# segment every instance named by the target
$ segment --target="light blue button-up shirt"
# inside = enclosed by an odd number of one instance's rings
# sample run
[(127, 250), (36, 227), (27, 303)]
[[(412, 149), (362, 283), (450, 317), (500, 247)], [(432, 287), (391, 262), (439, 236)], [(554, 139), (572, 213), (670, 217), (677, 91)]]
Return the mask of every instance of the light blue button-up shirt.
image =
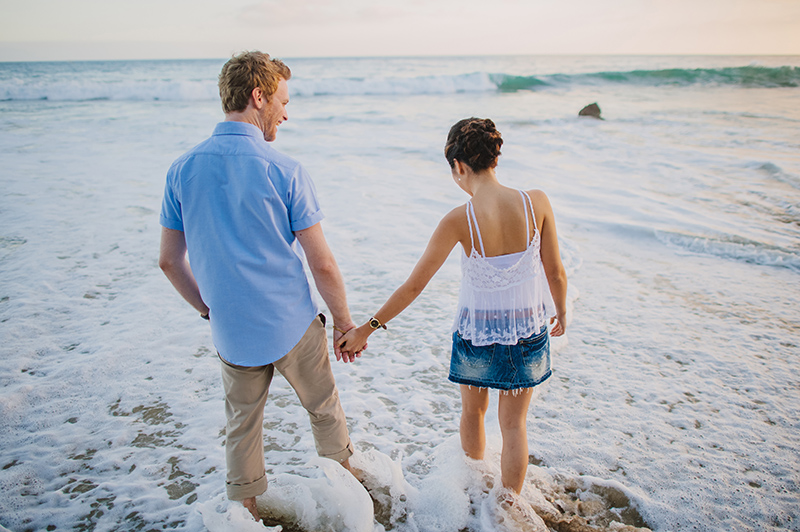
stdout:
[(323, 219), (313, 183), (304, 168), (295, 160), (273, 149), (264, 139), (260, 129), (248, 123), (226, 121), (217, 125), (211, 137), (176, 160), (168, 171), (160, 221), (164, 227), (184, 232), (191, 266), (203, 299), (210, 309), (210, 322), (214, 343), (221, 356), (230, 363), (243, 366), (262, 366), (280, 359), (299, 341), (318, 312), (297, 246), (294, 232), (311, 227)]

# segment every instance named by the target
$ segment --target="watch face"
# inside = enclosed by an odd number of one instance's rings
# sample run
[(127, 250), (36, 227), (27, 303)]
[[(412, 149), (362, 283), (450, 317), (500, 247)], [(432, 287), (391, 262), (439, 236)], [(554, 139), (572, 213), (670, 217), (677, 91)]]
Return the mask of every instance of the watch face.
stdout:
[(369, 321), (370, 328), (377, 329), (380, 327), (380, 322), (376, 319), (374, 318)]

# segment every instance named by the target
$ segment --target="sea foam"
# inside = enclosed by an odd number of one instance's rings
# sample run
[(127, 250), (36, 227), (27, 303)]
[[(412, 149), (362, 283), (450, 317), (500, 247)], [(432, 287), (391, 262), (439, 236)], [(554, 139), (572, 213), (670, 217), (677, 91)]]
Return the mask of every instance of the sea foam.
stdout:
[(800, 252), (784, 249), (778, 247), (732, 235), (698, 235), (657, 230), (656, 235), (661, 241), (671, 246), (695, 253), (701, 253), (768, 266), (785, 267), (800, 272)]
[(375, 450), (355, 454), (350, 461), (362, 479), (363, 485), (336, 463), (322, 458), (314, 458), (294, 473), (285, 473), (272, 478), (267, 492), (256, 499), (263, 525), (255, 522), (241, 504), (225, 501), (221, 496), (196, 506), (209, 532), (232, 532), (236, 530), (270, 530), (274, 527), (315, 531), (379, 532), (401, 528), (429, 532), (444, 532), (467, 529), (477, 532), (546, 532), (548, 528), (573, 530), (590, 529), (595, 532), (647, 530), (636, 505), (645, 498), (617, 483), (589, 477), (578, 477), (531, 465), (521, 494), (517, 496), (502, 487), (499, 468), (499, 440), (491, 435), (486, 460), (471, 460), (461, 452), (458, 437), (452, 437), (437, 449), (429, 473), (417, 489), (403, 478), (401, 460), (395, 461)]

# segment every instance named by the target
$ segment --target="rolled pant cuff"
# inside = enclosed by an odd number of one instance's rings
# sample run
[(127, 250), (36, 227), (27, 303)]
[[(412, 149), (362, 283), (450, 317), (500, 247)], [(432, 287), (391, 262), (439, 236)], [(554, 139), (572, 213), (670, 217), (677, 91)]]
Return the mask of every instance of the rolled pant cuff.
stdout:
[(227, 495), (230, 500), (239, 501), (263, 494), (267, 490), (268, 484), (266, 475), (265, 475), (255, 481), (245, 484), (236, 484), (226, 483), (226, 487)]
[(354, 454), (354, 450), (351, 442), (348, 442), (347, 446), (342, 451), (332, 454), (320, 454), (320, 456), (334, 460), (340, 463), (350, 458)]

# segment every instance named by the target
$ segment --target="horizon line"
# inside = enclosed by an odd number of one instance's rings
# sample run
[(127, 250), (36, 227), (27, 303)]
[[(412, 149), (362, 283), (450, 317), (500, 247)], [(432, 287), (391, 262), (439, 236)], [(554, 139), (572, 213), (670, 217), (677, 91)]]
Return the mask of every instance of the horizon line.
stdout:
[[(701, 52), (681, 53), (598, 53), (550, 52), (552, 53), (458, 54), (399, 54), (369, 55), (287, 55), (269, 54), (273, 57), (290, 60), (356, 59), (435, 59), (439, 58), (448, 59), (506, 57), (800, 57), (800, 53), (707, 53)], [(0, 64), (7, 63), (53, 63), (86, 62), (110, 62), (121, 61), (136, 62), (159, 61), (225, 61), (235, 54), (224, 57), (158, 57), (87, 59), (0, 59)]]

